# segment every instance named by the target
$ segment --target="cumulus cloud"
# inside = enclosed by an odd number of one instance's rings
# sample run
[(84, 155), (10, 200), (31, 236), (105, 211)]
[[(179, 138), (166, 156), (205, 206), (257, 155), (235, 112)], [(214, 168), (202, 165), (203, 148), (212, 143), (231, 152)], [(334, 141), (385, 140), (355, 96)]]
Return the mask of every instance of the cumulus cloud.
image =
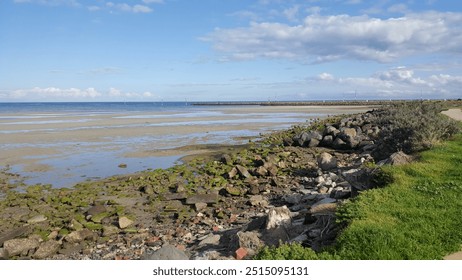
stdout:
[(47, 99), (51, 100), (60, 99), (94, 99), (103, 95), (94, 88), (80, 89), (76, 88), (60, 89), (62, 88), (52, 87), (43, 88), (35, 87), (31, 89), (24, 89), (14, 90), (5, 96), (12, 99), (29, 99), (33, 100), (40, 99)]
[(130, 92), (124, 92), (121, 90), (114, 88), (110, 88), (108, 92), (108, 96), (112, 99), (126, 100), (128, 99), (132, 100), (149, 99), (154, 99), (152, 98), (158, 99), (157, 95), (151, 92), (147, 91), (142, 93)]
[(76, 0), (15, 0), (12, 2), (20, 4), (29, 3), (44, 5), (53, 6), (67, 5), (70, 6), (79, 7), (80, 5), (80, 3)]
[(336, 90), (340, 89), (344, 92), (353, 92), (358, 91), (361, 95), (368, 94), (368, 97), (401, 99), (406, 98), (421, 98), (422, 95), (434, 98), (460, 98), (459, 90), (462, 86), (462, 76), (456, 76), (445, 74), (432, 75), (427, 77), (420, 77), (416, 75), (412, 69), (403, 66), (385, 70), (372, 74), (368, 77), (341, 77), (337, 78), (333, 75), (329, 73), (322, 73), (307, 80), (310, 85), (326, 87)]
[(126, 3), (119, 3), (107, 2), (106, 5), (107, 7), (115, 9), (119, 11), (125, 12), (138, 13), (149, 13), (153, 11), (151, 8), (145, 5), (135, 4), (137, 5), (130, 5)]
[(0, 99), (6, 101), (114, 101), (121, 100), (125, 101), (130, 100), (146, 100), (159, 99), (158, 95), (148, 91), (139, 93), (135, 92), (125, 92), (115, 88), (110, 88), (106, 91), (100, 91), (92, 87), (84, 89), (74, 88), (67, 88), (49, 87), (45, 88), (37, 87), (29, 89), (21, 89), (10, 91), (0, 91)]
[(248, 60), (262, 58), (294, 59), (309, 62), (322, 62), (343, 59), (368, 60), (383, 62), (390, 62), (406, 56), (430, 53), (462, 53), (462, 13), (425, 12), (410, 14), (397, 18), (382, 19), (366, 16), (335, 15), (329, 16), (314, 14), (306, 17), (302, 24), (292, 25), (275, 22), (250, 23), (248, 27), (224, 29), (217, 28), (202, 39), (212, 43), (215, 50), (225, 55), (228, 59), (241, 60)]

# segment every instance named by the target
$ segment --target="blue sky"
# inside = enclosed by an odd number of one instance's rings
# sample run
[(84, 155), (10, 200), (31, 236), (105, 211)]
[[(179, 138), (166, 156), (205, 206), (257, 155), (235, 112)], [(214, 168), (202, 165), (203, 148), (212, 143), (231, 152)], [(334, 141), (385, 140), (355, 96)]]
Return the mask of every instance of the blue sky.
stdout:
[(380, 0), (371, 1), (357, 0), (263, 0), (249, 1), (227, 0), (94, 0), (0, 0), (0, 102), (45, 101), (164, 101), (233, 100), (306, 100), (434, 98), (462, 98), (462, 6), (459, 1), (417, 0), (402, 1)]

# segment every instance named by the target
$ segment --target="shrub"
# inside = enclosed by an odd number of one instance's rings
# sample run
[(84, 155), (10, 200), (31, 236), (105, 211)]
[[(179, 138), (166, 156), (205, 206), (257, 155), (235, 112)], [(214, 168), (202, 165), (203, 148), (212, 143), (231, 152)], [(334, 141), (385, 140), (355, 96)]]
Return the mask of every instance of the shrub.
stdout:
[(451, 137), (460, 131), (460, 127), (457, 122), (441, 114), (442, 108), (441, 103), (435, 102), (412, 101), (408, 102), (393, 103), (379, 110), (374, 111), (373, 122), (382, 127), (379, 139), (379, 148), (374, 157), (381, 159), (397, 151), (402, 151), (409, 154), (429, 149), (438, 143)]

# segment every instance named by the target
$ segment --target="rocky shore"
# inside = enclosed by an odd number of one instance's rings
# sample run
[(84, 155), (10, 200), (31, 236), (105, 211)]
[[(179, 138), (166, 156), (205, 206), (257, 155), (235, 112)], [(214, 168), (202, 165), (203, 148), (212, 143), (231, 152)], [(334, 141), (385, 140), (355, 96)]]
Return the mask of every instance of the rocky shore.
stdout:
[(266, 136), (262, 141), (250, 144), (248, 148), (223, 155), (215, 159), (199, 159), (164, 170), (160, 169), (122, 177), (112, 177), (101, 181), (78, 184), (72, 189), (53, 189), (48, 186), (31, 186), (23, 193), (7, 191), (0, 202), (0, 259), (250, 259), (264, 246), (275, 245), (287, 242), (297, 242), (316, 251), (333, 243), (342, 225), (335, 222), (335, 209), (362, 190), (381, 186), (386, 180), (380, 172), (379, 165), (408, 163), (413, 158), (401, 152), (391, 153), (384, 146), (383, 132), (390, 129), (386, 124), (376, 122), (382, 111), (376, 110), (362, 114), (334, 117)]

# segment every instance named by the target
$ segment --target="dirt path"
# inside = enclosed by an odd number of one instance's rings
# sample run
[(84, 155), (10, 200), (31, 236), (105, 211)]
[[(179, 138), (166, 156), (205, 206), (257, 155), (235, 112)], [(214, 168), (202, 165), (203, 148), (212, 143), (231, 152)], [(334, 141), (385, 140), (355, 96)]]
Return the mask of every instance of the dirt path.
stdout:
[[(462, 110), (460, 109), (449, 109), (449, 110), (442, 112), (444, 114), (456, 120), (461, 121), (462, 121)], [(462, 260), (462, 251), (460, 251), (455, 253), (454, 253), (445, 257), (444, 256), (444, 260)]]
[(460, 109), (450, 109), (446, 111), (441, 112), (444, 114), (456, 120), (461, 121), (462, 121), (462, 110)]

